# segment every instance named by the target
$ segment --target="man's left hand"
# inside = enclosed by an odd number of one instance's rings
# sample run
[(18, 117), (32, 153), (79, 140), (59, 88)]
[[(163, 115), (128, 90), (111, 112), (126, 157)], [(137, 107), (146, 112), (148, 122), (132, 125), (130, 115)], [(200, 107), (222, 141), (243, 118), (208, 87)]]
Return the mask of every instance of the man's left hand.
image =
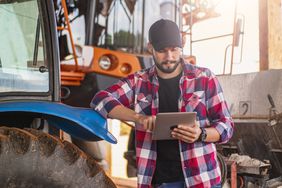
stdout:
[(189, 125), (181, 124), (176, 127), (178, 128), (174, 128), (171, 134), (173, 138), (175, 138), (188, 143), (193, 143), (197, 141), (201, 133), (201, 130), (199, 124), (195, 121), (194, 125)]

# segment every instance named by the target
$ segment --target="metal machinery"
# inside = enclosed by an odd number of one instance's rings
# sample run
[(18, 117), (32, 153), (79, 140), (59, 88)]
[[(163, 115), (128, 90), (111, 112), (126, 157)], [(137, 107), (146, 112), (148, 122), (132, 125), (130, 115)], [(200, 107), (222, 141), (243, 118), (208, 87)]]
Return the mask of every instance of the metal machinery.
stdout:
[[(55, 5), (60, 46), (61, 66), (62, 77), (61, 78), (64, 91), (67, 95), (63, 102), (72, 106), (89, 107), (90, 102), (96, 92), (109, 86), (118, 80), (116, 78), (122, 78), (141, 69), (151, 66), (153, 62), (146, 49), (148, 40), (147, 35), (150, 25), (156, 20), (162, 17), (172, 19), (180, 24), (179, 11), (178, 6), (180, 1), (176, 0), (170, 1), (129, 1), (125, 0), (121, 1), (113, 0), (106, 1), (90, 0), (86, 0), (67, 1), (63, 0), (61, 1), (54, 1)], [(81, 148), (95, 157), (107, 170), (107, 167), (103, 161), (105, 154), (97, 151), (104, 147), (103, 143), (95, 142), (82, 142), (72, 138), (73, 142), (77, 144)], [(129, 151), (126, 156), (130, 163), (129, 168), (135, 171), (134, 148), (134, 141), (132, 138), (129, 147)], [(135, 176), (135, 172), (131, 173)]]
[[(132, 1), (126, 0), (118, 1), (112, 0), (100, 1), (96, 0), (92, 1), (71, 0), (57, 0), (55, 5), (60, 46), (62, 81), (62, 85), (67, 87), (70, 93), (63, 102), (78, 106), (89, 106), (89, 103), (92, 98), (94, 93), (101, 89), (103, 89), (115, 82), (118, 78), (122, 78), (143, 68), (151, 66), (153, 62), (147, 51), (147, 44), (148, 40), (147, 35), (150, 25), (156, 20), (162, 17), (171, 19), (180, 24), (178, 0), (160, 2)], [(84, 84), (88, 84), (87, 90), (85, 87)], [(75, 99), (80, 98), (80, 100)]]
[[(217, 145), (218, 151), (222, 156), (223, 162), (221, 167), (224, 182), (226, 179), (230, 187), (278, 187), (282, 185), (281, 177), (282, 175), (281, 135), (282, 137), (281, 120), (281, 113), (282, 107), (280, 94), (281, 92), (281, 69), (277, 70), (268, 70), (251, 73), (232, 75), (236, 49), (238, 58), (241, 63), (242, 57), (243, 42), (245, 35), (245, 17), (237, 12), (238, 1), (235, 1), (234, 7), (233, 28), (233, 32), (225, 34), (196, 39), (193, 34), (193, 28), (196, 22), (212, 17), (221, 16), (213, 11), (214, 4), (203, 1), (187, 1), (188, 3), (195, 2), (187, 5), (189, 11), (194, 7), (204, 7), (198, 11), (206, 10), (210, 13), (203, 14), (197, 19), (198, 12), (188, 12), (186, 16), (188, 25), (187, 35), (190, 37), (190, 52), (192, 55), (196, 43), (208, 41), (216, 41), (220, 44), (220, 39), (230, 37), (230, 43), (222, 54), (224, 60), (223, 69), (223, 75), (217, 75), (224, 92), (224, 95), (229, 105), (231, 113), (235, 123), (235, 128), (233, 137), (227, 144)], [(262, 41), (268, 40), (269, 35), (265, 35), (265, 20), (272, 20), (265, 14), (264, 8), (271, 12), (271, 5), (266, 6), (268, 1), (257, 1), (258, 7), (257, 11), (260, 29), (258, 38), (260, 46), (260, 68), (264, 64), (270, 61), (263, 56), (268, 56), (268, 52), (274, 54), (267, 49)], [(230, 60), (230, 64), (227, 64), (227, 52), (229, 52)], [(225, 70), (229, 65), (230, 71)], [(213, 34), (213, 28), (209, 31)], [(207, 43), (201, 43), (203, 46)], [(275, 33), (279, 36), (281, 34)], [(251, 51), (246, 53), (253, 53)]]
[[(150, 66), (152, 62), (146, 51), (147, 32), (151, 23), (162, 17), (174, 20), (183, 28), (183, 36), (190, 40), (190, 54), (187, 58), (193, 57), (193, 47), (198, 42), (221, 39), (228, 36), (231, 42), (221, 55), (224, 59), (223, 74), (227, 73), (228, 65), (232, 73), (235, 48), (239, 48), (242, 54), (244, 30), (244, 17), (240, 17), (237, 13), (237, 4), (234, 8), (234, 18), (232, 22), (232, 32), (226, 34), (195, 40), (192, 29), (195, 24), (220, 16), (215, 10), (212, 1), (195, 0), (140, 1), (115, 0), (101, 1), (72, 1), (68, 0), (65, 7), (61, 5), (61, 1), (56, 2), (61, 56), (62, 83), (68, 96), (63, 102), (71, 105), (88, 107), (92, 97), (99, 89), (103, 89), (115, 82), (117, 77), (123, 77), (137, 70)], [(234, 136), (228, 144), (218, 145), (220, 165), (222, 169), (223, 183), (226, 179), (232, 187), (278, 187), (281, 176), (281, 132), (279, 128), (281, 115), (281, 100), (279, 100), (281, 70), (276, 70), (248, 74), (219, 76), (227, 101), (230, 105), (232, 115), (235, 121), (235, 129)], [(135, 176), (135, 162), (134, 131), (131, 131), (128, 148), (125, 157), (128, 161), (128, 177)], [(72, 37), (67, 40), (65, 29), (70, 29)], [(231, 65), (227, 64), (227, 51), (231, 51), (230, 56)], [(83, 30), (75, 31), (78, 27), (77, 23), (83, 23), (79, 27)], [(88, 148), (85, 143), (81, 143), (79, 147)], [(68, 20), (63, 9), (68, 10)], [(68, 59), (68, 53), (78, 60), (72, 58)], [(195, 58), (191, 60), (195, 64)], [(273, 82), (277, 87), (273, 88)]]
[[(73, 1), (62, 1), (54, 1), (56, 12), (60, 46), (61, 69), (62, 75), (61, 79), (66, 96), (62, 102), (73, 106), (88, 107), (91, 100), (96, 92), (109, 86), (120, 78), (139, 70), (151, 66), (153, 62), (146, 48), (148, 41), (147, 35), (150, 25), (158, 19), (163, 18), (174, 20), (181, 27), (188, 27), (192, 18), (194, 23), (216, 16), (212, 9), (197, 7), (192, 12), (192, 17), (187, 12), (181, 12), (183, 6), (189, 3), (181, 0), (149, 1), (129, 1), (125, 0), (121, 1), (114, 0), (102, 1), (83, 1), (79, 0)], [(85, 151), (93, 156), (107, 169), (107, 167), (103, 161), (105, 158), (105, 154), (101, 152), (96, 152), (104, 148), (103, 143), (95, 142), (81, 142), (73, 138), (72, 141)], [(130, 178), (136, 176), (134, 129), (132, 129), (130, 135), (128, 146), (128, 150), (123, 156), (128, 160), (127, 170), (127, 174)], [(197, 13), (201, 11), (208, 13), (204, 18), (196, 19)], [(195, 58), (192, 56), (183, 56), (192, 63), (195, 63)], [(183, 40), (188, 33), (183, 33)], [(182, 17), (185, 21), (182, 26)]]
[(84, 153), (74, 145), (67, 141), (60, 140), (59, 137), (63, 131), (78, 139), (96, 141), (104, 139), (111, 143), (116, 143), (116, 139), (107, 131), (106, 120), (91, 109), (73, 107), (60, 103), (60, 73), (58, 39), (56, 30), (54, 6), (52, 1), (38, 0), (0, 0), (0, 80), (0, 187), (112, 187), (116, 187), (112, 181), (92, 158)]
[(218, 148), (224, 156), (229, 156), (234, 153), (250, 157), (250, 159), (236, 158), (227, 159), (230, 163), (230, 160), (236, 163), (237, 167), (237, 174), (238, 180), (237, 185), (240, 187), (247, 187), (251, 186), (260, 187), (277, 187), (282, 185), (281, 177), (282, 173), (281, 137), (282, 133), (281, 124), (281, 111), (282, 104), (279, 96), (281, 92), (281, 70), (270, 70), (256, 73), (252, 73), (237, 75), (220, 76), (219, 79), (225, 92), (226, 99), (230, 104), (231, 112), (235, 122), (235, 130), (234, 135), (230, 142), (220, 146), (219, 144)]

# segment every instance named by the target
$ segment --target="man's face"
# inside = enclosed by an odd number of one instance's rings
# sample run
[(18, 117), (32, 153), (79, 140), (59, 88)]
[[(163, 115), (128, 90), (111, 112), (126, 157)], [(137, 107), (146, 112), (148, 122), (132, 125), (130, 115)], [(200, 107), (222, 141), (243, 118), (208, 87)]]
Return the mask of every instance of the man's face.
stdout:
[(170, 73), (174, 72), (178, 66), (180, 61), (181, 49), (178, 47), (169, 47), (159, 51), (153, 50), (153, 56), (155, 63), (157, 67), (161, 72), (169, 74)]

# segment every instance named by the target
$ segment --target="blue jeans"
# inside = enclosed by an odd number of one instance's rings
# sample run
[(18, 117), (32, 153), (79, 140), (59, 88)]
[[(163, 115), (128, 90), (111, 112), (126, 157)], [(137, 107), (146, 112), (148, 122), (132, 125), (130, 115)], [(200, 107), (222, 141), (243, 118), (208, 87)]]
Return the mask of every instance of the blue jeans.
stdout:
[[(186, 186), (185, 187), (185, 182), (181, 182), (183, 181), (179, 182), (165, 183), (163, 183), (160, 185), (154, 186), (154, 188), (185, 188)], [(213, 188), (220, 188), (222, 187), (221, 184), (219, 184), (212, 187)]]
[(218, 185), (215, 185), (211, 188), (221, 188), (223, 186), (219, 183)]

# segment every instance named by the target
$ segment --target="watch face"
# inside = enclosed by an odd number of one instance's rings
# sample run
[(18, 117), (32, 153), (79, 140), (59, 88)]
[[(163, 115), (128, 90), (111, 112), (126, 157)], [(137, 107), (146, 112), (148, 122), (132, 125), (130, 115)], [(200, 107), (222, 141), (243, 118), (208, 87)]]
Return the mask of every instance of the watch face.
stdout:
[(206, 140), (207, 134), (205, 128), (201, 127), (200, 126), (201, 131), (200, 135), (198, 139), (198, 141), (204, 142)]
[(203, 135), (203, 141), (205, 141), (207, 136), (206, 131), (205, 131)]

